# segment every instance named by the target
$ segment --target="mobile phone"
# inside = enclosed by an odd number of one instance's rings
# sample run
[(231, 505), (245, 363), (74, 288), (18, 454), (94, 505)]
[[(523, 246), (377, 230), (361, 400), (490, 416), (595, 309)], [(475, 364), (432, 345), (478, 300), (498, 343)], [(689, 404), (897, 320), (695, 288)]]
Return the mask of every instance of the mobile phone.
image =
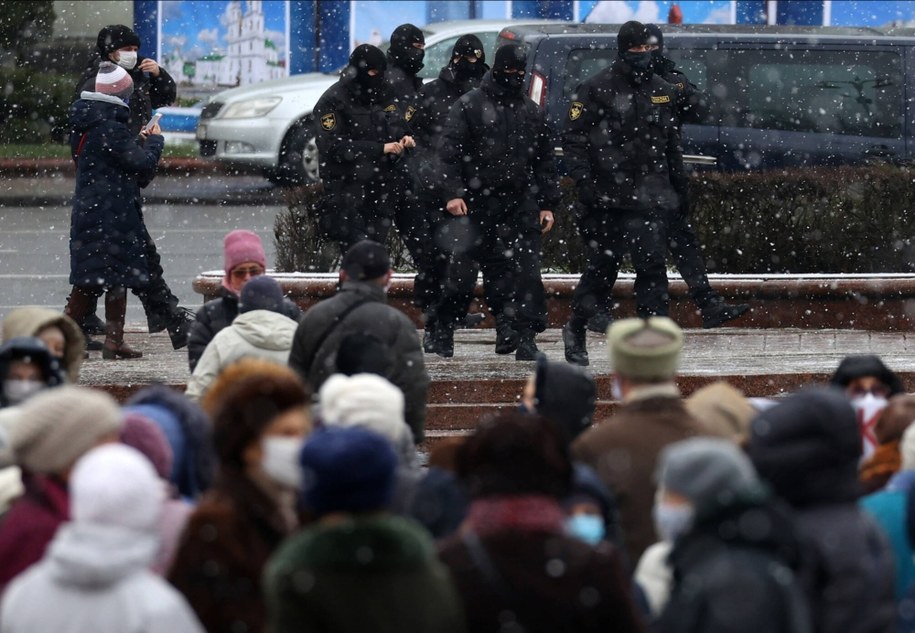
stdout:
[(150, 120), (146, 125), (144, 129), (147, 132), (151, 131), (152, 128), (158, 123), (162, 116), (162, 113), (155, 113)]

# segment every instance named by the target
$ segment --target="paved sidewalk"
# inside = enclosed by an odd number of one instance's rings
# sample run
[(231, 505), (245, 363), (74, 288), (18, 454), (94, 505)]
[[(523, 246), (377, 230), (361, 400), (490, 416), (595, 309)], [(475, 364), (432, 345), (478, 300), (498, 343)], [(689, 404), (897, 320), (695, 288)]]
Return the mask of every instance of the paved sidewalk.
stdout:
[[(681, 363), (682, 386), (686, 392), (717, 377), (723, 377), (745, 386), (749, 396), (772, 396), (813, 381), (826, 380), (844, 356), (851, 354), (878, 354), (893, 369), (902, 375), (908, 389), (915, 392), (915, 335), (895, 332), (875, 332), (856, 330), (812, 330), (790, 329), (771, 330), (722, 328), (715, 330), (686, 330), (686, 342)], [(513, 386), (522, 382), (533, 368), (533, 363), (515, 361), (513, 356), (498, 356), (493, 352), (495, 333), (492, 329), (457, 330), (455, 338), (455, 358), (445, 359), (426, 354), (426, 364), (435, 385), (430, 400), (438, 403), (496, 401), (502, 384)], [(186, 350), (172, 351), (166, 333), (150, 335), (138, 326), (128, 327), (128, 342), (145, 353), (142, 359), (131, 361), (103, 361), (99, 352), (93, 352), (84, 364), (81, 382), (101, 386), (118, 386), (129, 391), (154, 381), (177, 386), (185, 384), (188, 376)], [(610, 397), (604, 390), (604, 379), (610, 370), (604, 337), (589, 332), (590, 370), (601, 381), (601, 397)], [(560, 329), (550, 329), (538, 336), (538, 344), (551, 360), (564, 360)], [(482, 388), (483, 382), (491, 384), (492, 388)], [(481, 397), (468, 399), (475, 392)]]

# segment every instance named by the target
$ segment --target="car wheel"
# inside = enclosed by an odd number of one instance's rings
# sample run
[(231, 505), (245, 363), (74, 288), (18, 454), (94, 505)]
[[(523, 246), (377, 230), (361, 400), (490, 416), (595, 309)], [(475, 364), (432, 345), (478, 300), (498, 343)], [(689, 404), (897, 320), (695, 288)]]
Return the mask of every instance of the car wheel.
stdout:
[(279, 164), (275, 173), (268, 174), (268, 178), (276, 184), (285, 185), (295, 185), (315, 183), (319, 181), (319, 159), (312, 121), (308, 119), (292, 128), (284, 140), (279, 159)]

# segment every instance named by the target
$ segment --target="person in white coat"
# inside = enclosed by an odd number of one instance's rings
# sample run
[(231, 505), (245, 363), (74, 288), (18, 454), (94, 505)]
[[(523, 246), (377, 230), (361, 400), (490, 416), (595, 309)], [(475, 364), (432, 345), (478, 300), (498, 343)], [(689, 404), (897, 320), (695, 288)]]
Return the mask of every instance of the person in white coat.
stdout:
[(189, 380), (185, 395), (198, 402), (222, 370), (227, 366), (245, 357), (253, 357), (286, 365), (298, 323), (283, 314), (283, 292), (277, 281), (270, 277), (263, 275), (251, 279), (241, 290), (239, 301), (239, 313), (230, 326), (220, 330), (206, 347)]
[(151, 463), (137, 450), (122, 444), (107, 444), (91, 450), (77, 461), (70, 479), (71, 521), (60, 527), (42, 560), (15, 579), (8, 587), (0, 604), (0, 633), (33, 633), (41, 631), (60, 633), (96, 633), (107, 631), (126, 633), (205, 633), (203, 628), (181, 594), (165, 581), (148, 570), (159, 548), (157, 527), (165, 491)]

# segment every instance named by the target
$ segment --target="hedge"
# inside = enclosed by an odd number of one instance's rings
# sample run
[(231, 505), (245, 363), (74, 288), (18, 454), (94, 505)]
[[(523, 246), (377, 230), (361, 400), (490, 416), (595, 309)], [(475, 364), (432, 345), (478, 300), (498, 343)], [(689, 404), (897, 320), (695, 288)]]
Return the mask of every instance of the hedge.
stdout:
[[(709, 273), (855, 273), (912, 272), (915, 268), (915, 168), (882, 164), (859, 166), (805, 168), (747, 173), (700, 172), (692, 175), (690, 186), (693, 224), (703, 247)], [(320, 186), (287, 189), (288, 209), (276, 218), (277, 268), (284, 271), (332, 270), (340, 257), (334, 246), (323, 244), (314, 236), (314, 205), (320, 198)], [(553, 272), (580, 273), (585, 257), (575, 226), (576, 198), (571, 181), (563, 179), (563, 202), (556, 211), (556, 225), (543, 242), (543, 270)], [(392, 230), (391, 246), (398, 270), (409, 270), (410, 262)]]
[(0, 68), (0, 144), (31, 144), (46, 143), (52, 138), (59, 141), (64, 139), (69, 107), (72, 102), (75, 78), (69, 75), (52, 72), (38, 72), (33, 68)]

